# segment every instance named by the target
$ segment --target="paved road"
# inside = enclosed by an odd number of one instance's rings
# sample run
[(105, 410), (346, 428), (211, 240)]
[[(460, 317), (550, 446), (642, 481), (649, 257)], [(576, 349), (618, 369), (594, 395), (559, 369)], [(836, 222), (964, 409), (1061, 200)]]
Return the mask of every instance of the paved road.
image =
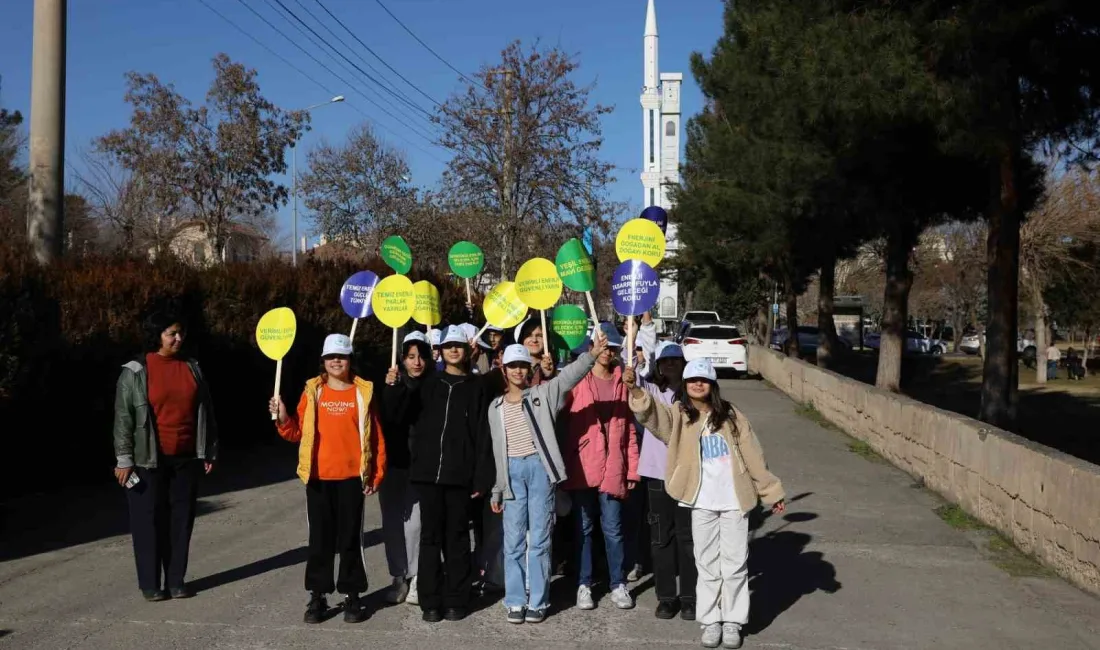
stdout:
[[(649, 582), (638, 583), (639, 608), (622, 613), (603, 601), (594, 613), (567, 608), (540, 626), (508, 626), (498, 605), (489, 606), (462, 623), (429, 625), (420, 621), (419, 612), (408, 605), (380, 609), (364, 624), (350, 627), (337, 618), (315, 628), (303, 625), (304, 491), (292, 477), (293, 452), (275, 447), (226, 461), (220, 480), (211, 482), (196, 529), (190, 574), (201, 594), (193, 600), (146, 605), (138, 596), (119, 490), (99, 490), (27, 502), (7, 510), (0, 556), (0, 648), (206, 649), (211, 648), (378, 648), (513, 649), (517, 647), (601, 649), (697, 646), (698, 626), (680, 621), (658, 621), (651, 615), (656, 601)], [(1012, 578), (984, 559), (967, 537), (945, 525), (933, 512), (938, 502), (894, 467), (867, 461), (849, 451), (847, 440), (798, 416), (788, 398), (755, 381), (725, 382), (723, 386), (757, 426), (771, 463), (793, 498), (787, 518), (764, 521), (752, 546), (753, 623), (745, 647), (795, 649), (920, 649), (1100, 648), (1100, 601), (1052, 578)], [(376, 590), (384, 587), (385, 562), (378, 532), (369, 532), (368, 561)], [(368, 532), (380, 527), (377, 507), (369, 507)], [(568, 603), (570, 587), (562, 584), (559, 601)], [(25, 524), (35, 511), (41, 516), (36, 526)]]

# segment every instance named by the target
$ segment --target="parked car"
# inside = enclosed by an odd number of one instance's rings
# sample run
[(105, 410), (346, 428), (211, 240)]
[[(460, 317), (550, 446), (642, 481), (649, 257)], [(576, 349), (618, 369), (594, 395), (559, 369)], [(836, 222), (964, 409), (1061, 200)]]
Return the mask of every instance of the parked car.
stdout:
[[(800, 354), (805, 355), (816, 355), (820, 337), (820, 329), (815, 326), (797, 326), (797, 338)], [(786, 345), (789, 336), (786, 328), (779, 328), (773, 332), (770, 347), (776, 350), (783, 350)], [(851, 350), (851, 344), (843, 338), (838, 337), (838, 342), (841, 347), (847, 350)]]
[(721, 323), (690, 324), (681, 342), (685, 360), (689, 361), (700, 358), (708, 359), (716, 370), (732, 370), (740, 374), (747, 373), (747, 342), (735, 326)]
[(976, 332), (973, 333), (965, 334), (960, 341), (960, 350), (969, 355), (975, 355), (979, 353), (983, 335)]
[(721, 322), (720, 315), (715, 311), (693, 310), (685, 312), (679, 326), (677, 337), (677, 341), (682, 341), (687, 329), (693, 324), (716, 323)]
[[(938, 355), (948, 353), (948, 343), (940, 339), (932, 339), (915, 330), (906, 330), (905, 352), (911, 354), (929, 354)], [(865, 346), (872, 349), (879, 349), (882, 333), (876, 332), (865, 335)]]

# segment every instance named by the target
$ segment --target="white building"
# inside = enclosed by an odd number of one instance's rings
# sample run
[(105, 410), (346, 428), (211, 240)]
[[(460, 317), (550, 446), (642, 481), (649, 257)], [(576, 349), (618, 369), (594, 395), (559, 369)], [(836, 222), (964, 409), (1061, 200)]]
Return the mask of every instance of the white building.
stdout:
[[(669, 197), (669, 186), (680, 184), (681, 89), (683, 78), (682, 73), (659, 73), (658, 34), (654, 0), (648, 0), (644, 37), (644, 83), (640, 100), (643, 111), (643, 161), (641, 177), (644, 192), (643, 203), (646, 207), (656, 205), (668, 210), (672, 207)], [(679, 316), (678, 285), (675, 277), (662, 279), (658, 302), (658, 319), (675, 319)], [(669, 223), (666, 231), (667, 247), (666, 258), (674, 255), (678, 247), (675, 224)]]

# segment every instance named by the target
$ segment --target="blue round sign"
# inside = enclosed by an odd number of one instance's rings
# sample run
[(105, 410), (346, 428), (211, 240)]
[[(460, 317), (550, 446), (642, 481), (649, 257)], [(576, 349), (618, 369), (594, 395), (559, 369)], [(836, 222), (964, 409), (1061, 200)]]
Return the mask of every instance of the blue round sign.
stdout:
[(346, 313), (353, 318), (368, 318), (373, 312), (371, 298), (374, 290), (380, 279), (375, 273), (368, 271), (361, 271), (349, 277), (341, 288), (340, 297), (340, 303)]
[(660, 228), (662, 233), (666, 233), (668, 221), (668, 215), (666, 211), (659, 206), (650, 206), (643, 210), (640, 217), (655, 222)]
[(660, 286), (660, 281), (657, 273), (651, 266), (640, 260), (627, 260), (615, 268), (612, 277), (612, 300), (615, 311), (624, 316), (638, 316), (652, 309), (657, 303)]

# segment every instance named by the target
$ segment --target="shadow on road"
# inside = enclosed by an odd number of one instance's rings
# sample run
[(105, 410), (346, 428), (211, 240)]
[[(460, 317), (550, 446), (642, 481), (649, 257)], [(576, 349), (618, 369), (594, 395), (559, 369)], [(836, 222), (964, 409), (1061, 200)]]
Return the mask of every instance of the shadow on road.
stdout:
[[(128, 514), (124, 489), (113, 482), (90, 486), (74, 486), (53, 492), (12, 497), (0, 504), (0, 562), (70, 547), (129, 533)], [(216, 496), (277, 483), (296, 478), (297, 446), (277, 440), (272, 443), (244, 449), (228, 449), (224, 451), (212, 474), (203, 478), (200, 487), (199, 516), (223, 509)]]
[[(805, 550), (813, 538), (809, 534), (785, 530), (790, 524), (814, 520), (819, 515), (807, 512), (796, 512), (782, 516), (785, 523), (773, 530), (750, 540), (748, 566), (751, 597), (751, 612), (749, 622), (745, 627), (746, 634), (757, 634), (766, 629), (782, 614), (804, 596), (820, 591), (833, 594), (842, 588), (833, 565), (825, 560), (821, 552)], [(757, 531), (772, 514), (756, 509), (750, 516), (750, 531)], [(807, 493), (791, 499), (793, 501), (811, 494)]]
[(224, 585), (254, 577), (268, 572), (301, 564), (307, 560), (309, 550), (304, 545), (252, 563), (193, 580), (189, 584), (197, 592), (208, 591)]

